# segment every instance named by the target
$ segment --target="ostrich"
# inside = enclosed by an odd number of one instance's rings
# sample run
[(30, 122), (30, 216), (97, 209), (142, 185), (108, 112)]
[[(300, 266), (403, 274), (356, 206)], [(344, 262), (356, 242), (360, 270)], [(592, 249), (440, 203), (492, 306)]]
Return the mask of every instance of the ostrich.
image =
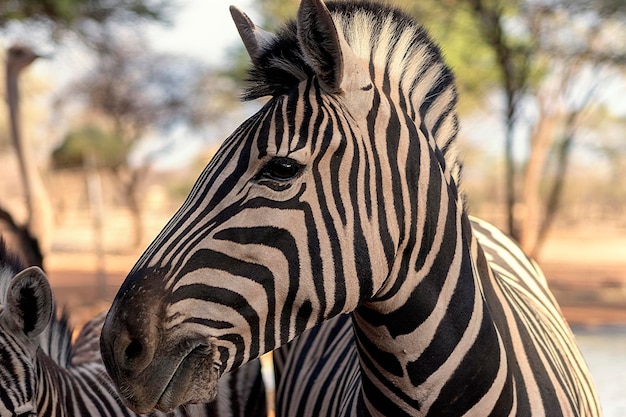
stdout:
[(52, 229), (52, 208), (41, 178), (31, 154), (31, 149), (22, 136), (20, 120), (19, 85), (19, 77), (22, 71), (40, 56), (33, 52), (30, 47), (22, 45), (14, 45), (8, 49), (6, 64), (6, 90), (9, 113), (9, 120), (12, 140), (17, 154), (25, 195), (27, 214), (26, 228), (38, 241), (44, 255), (49, 249)]

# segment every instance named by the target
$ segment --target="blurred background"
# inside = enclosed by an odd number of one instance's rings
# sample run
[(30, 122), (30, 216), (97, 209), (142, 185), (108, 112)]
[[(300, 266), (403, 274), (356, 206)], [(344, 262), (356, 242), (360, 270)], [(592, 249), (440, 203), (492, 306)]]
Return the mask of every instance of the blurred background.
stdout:
[[(296, 12), (298, 0), (46, 0), (0, 1), (0, 49), (4, 55), (6, 108), (0, 111), (0, 233), (14, 245), (30, 248), (29, 262), (42, 264), (50, 276), (58, 303), (67, 306), (76, 327), (108, 307), (127, 271), (181, 203), (219, 144), (240, 123), (260, 108), (261, 102), (241, 103), (238, 98), (248, 61), (227, 8), (232, 3), (248, 13), (257, 24), (271, 30)], [(427, 27), (455, 72), (460, 93), (461, 143), (465, 162), (465, 189), (472, 214), (493, 222), (518, 240), (540, 263), (595, 376), (606, 416), (626, 417), (626, 185), (626, 0), (393, 0)]]

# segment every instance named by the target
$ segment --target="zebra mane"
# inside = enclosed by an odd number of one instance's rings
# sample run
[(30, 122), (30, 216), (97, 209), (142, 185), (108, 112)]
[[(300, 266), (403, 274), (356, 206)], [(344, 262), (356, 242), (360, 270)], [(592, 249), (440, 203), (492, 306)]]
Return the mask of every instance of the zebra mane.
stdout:
[[(458, 127), (455, 108), (457, 97), (453, 74), (443, 61), (442, 53), (423, 27), (405, 12), (388, 5), (368, 0), (360, 1), (339, 1), (326, 3), (336, 25), (357, 56), (367, 59), (375, 68), (384, 69), (386, 74), (400, 81), (401, 88), (417, 101), (414, 105), (428, 129), (432, 133), (445, 162), (445, 169), (459, 187), (462, 167), (456, 142)], [(296, 20), (292, 19), (282, 26), (271, 41), (264, 45), (262, 53), (254, 60), (255, 64), (248, 72), (247, 85), (242, 96), (245, 101), (267, 96), (277, 96), (287, 93), (302, 81), (315, 75), (314, 71), (307, 63), (298, 42)], [(446, 129), (440, 129), (441, 120), (429, 121), (424, 114), (442, 95), (446, 95), (450, 106), (450, 120)]]
[[(56, 303), (53, 302), (53, 312), (51, 320), (47, 327), (38, 337), (39, 346), (44, 353), (60, 366), (65, 367), (69, 365), (72, 355), (72, 330), (69, 325), (67, 312), (64, 309), (60, 316), (57, 315)], [(8, 248), (3, 238), (0, 235), (0, 306), (4, 307), (6, 303), (6, 295), (10, 284), (14, 276), (26, 267), (25, 261)]]
[(39, 345), (43, 353), (44, 353), (57, 364), (64, 368), (68, 368), (71, 362), (73, 356), (72, 341), (72, 336), (73, 330), (69, 323), (69, 316), (67, 311), (64, 307), (59, 317), (57, 313), (56, 303), (54, 305), (52, 318), (49, 325), (39, 337)]

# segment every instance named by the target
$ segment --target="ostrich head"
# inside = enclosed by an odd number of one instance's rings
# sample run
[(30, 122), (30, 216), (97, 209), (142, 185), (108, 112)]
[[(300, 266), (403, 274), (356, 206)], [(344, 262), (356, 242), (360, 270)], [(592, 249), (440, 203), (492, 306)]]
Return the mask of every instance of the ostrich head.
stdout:
[(29, 65), (35, 60), (41, 56), (36, 54), (29, 46), (18, 44), (12, 46), (8, 49), (7, 56), (7, 66), (8, 70), (17, 73)]

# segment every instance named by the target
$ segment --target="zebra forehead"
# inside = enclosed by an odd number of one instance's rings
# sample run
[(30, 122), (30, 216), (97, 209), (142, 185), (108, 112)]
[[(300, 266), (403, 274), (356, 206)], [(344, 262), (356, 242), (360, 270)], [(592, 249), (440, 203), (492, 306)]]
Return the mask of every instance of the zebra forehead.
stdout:
[[(216, 156), (214, 169), (234, 161), (233, 153), (254, 159), (261, 159), (269, 155), (288, 155), (304, 164), (321, 147), (328, 148), (329, 142), (340, 142), (342, 138), (354, 135), (350, 128), (347, 117), (341, 117), (342, 113), (334, 99), (319, 95), (319, 85), (315, 80), (311, 79), (283, 95), (273, 98), (256, 114), (226, 139)], [(335, 131), (328, 130), (329, 123), (334, 127), (342, 123), (342, 135), (337, 135)]]

